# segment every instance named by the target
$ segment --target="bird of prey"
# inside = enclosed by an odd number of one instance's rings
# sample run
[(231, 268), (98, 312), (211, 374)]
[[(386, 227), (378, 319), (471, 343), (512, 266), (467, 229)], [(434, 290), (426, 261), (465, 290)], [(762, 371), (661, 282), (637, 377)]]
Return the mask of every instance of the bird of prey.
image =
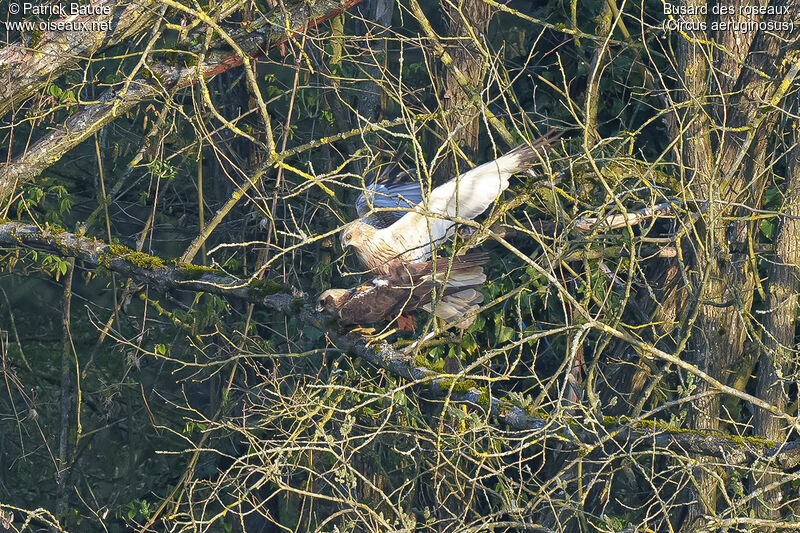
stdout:
[(424, 261), (430, 258), (433, 250), (451, 236), (458, 219), (473, 219), (485, 211), (508, 186), (510, 176), (531, 166), (539, 158), (539, 151), (558, 136), (545, 136), (531, 146), (521, 145), (504, 155), (464, 173), (433, 189), (427, 199), (423, 199), (419, 183), (407, 182), (383, 183), (379, 180), (365, 191), (355, 203), (360, 219), (346, 225), (340, 235), (342, 245), (353, 249), (361, 262), (370, 270), (385, 276), (396, 262), (409, 263)]
[[(473, 253), (453, 257), (451, 263), (443, 258), (436, 262), (428, 261), (407, 264), (395, 263), (385, 276), (377, 278), (370, 283), (350, 289), (330, 289), (321, 294), (318, 301), (317, 310), (327, 312), (335, 316), (344, 324), (364, 324), (398, 319), (398, 323), (409, 324), (400, 318), (420, 308), (433, 312), (440, 318), (447, 321), (462, 317), (475, 310), (483, 300), (482, 294), (475, 289), (486, 281), (482, 266), (486, 259), (486, 254)], [(473, 319), (466, 319), (457, 324), (460, 329), (467, 328)], [(434, 307), (433, 297), (442, 298)]]

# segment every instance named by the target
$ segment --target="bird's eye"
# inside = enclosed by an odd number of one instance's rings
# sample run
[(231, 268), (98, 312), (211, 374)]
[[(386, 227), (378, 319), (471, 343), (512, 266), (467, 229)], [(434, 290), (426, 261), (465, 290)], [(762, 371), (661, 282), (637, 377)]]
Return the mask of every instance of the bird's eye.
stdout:
[(343, 241), (344, 243), (348, 243), (351, 239), (352, 237), (351, 233), (347, 232), (349, 233), (345, 233), (343, 237)]

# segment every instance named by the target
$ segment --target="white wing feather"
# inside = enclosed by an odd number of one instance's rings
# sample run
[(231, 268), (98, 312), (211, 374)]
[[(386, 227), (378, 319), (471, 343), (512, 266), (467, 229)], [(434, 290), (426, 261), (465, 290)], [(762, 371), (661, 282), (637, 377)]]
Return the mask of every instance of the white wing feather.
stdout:
[(412, 261), (423, 261), (430, 257), (432, 250), (452, 234), (456, 223), (448, 218), (473, 219), (488, 209), (508, 186), (511, 175), (525, 168), (526, 164), (536, 157), (536, 150), (524, 145), (495, 160), (485, 163), (447, 182), (433, 190), (427, 202), (417, 206), (417, 211), (407, 213), (392, 225), (377, 232), (376, 236), (391, 246), (398, 256), (404, 253), (404, 259)]

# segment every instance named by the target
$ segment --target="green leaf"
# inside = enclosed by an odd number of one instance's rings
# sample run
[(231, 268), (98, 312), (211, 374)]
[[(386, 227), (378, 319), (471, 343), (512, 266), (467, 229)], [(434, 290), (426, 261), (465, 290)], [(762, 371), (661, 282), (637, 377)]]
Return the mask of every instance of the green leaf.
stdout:
[(514, 329), (510, 327), (502, 325), (504, 326), (500, 326), (499, 330), (496, 330), (496, 337), (498, 343), (506, 342), (512, 340), (514, 336)]
[(59, 87), (57, 85), (51, 84), (47, 87), (46, 91), (48, 95), (58, 98), (63, 94), (63, 90)]
[(775, 229), (775, 224), (774, 220), (770, 219), (763, 219), (760, 223), (760, 230), (768, 239), (772, 239), (774, 235)]
[(503, 322), (504, 317), (501, 313), (497, 313), (494, 318), (495, 327), (494, 331), (496, 340), (499, 343), (506, 342), (514, 338), (514, 329), (505, 325)]
[(461, 343), (461, 347), (464, 352), (470, 355), (472, 355), (476, 353), (478, 349), (478, 345), (474, 335), (470, 333), (465, 333), (462, 338)]

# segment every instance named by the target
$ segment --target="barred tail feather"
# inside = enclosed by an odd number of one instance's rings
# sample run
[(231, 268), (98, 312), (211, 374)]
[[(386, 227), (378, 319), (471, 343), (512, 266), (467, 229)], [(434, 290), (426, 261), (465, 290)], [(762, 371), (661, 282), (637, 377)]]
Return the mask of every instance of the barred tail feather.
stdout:
[(441, 283), (446, 281), (447, 287), (473, 287), (481, 285), (486, 281), (486, 276), (481, 266), (475, 266), (467, 269), (463, 269), (451, 271), (448, 277), (447, 272), (443, 272), (436, 275), (435, 280)]
[[(456, 320), (476, 311), (483, 300), (483, 295), (475, 289), (471, 288), (444, 296), (434, 309), (431, 303), (427, 303), (422, 307), (429, 312), (433, 312), (439, 318), (447, 322)], [(457, 323), (456, 327), (460, 329), (465, 329), (471, 325), (475, 317), (472, 316)]]
[(523, 144), (516, 147), (496, 160), (494, 162), (501, 173), (510, 175), (524, 170), (537, 161), (542, 157), (544, 149), (553, 144), (564, 133), (552, 131), (533, 141), (532, 145)]

